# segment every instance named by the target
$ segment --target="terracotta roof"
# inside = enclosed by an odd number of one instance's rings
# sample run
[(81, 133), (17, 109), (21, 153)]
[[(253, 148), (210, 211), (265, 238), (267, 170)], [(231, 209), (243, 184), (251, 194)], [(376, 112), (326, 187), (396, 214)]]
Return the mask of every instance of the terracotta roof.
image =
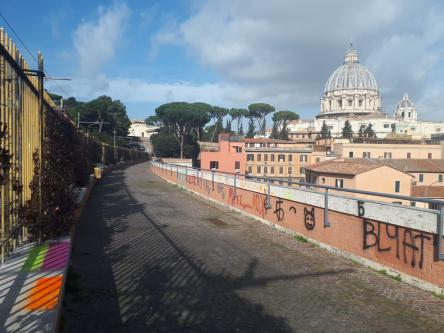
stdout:
[(287, 140), (272, 139), (266, 138), (245, 138), (245, 142), (248, 143), (284, 143), (293, 144), (294, 142), (295, 141)]
[(444, 186), (412, 186), (411, 195), (417, 197), (438, 198), (444, 198)]
[(405, 172), (416, 172), (433, 173), (437, 173), (444, 172), (444, 160), (440, 159), (441, 160), (435, 159), (385, 159), (381, 162), (385, 164), (401, 170)]
[[(305, 169), (316, 172), (321, 173), (337, 174), (350, 175), (357, 175), (383, 166), (385, 165), (377, 160), (363, 159), (343, 159), (339, 160), (331, 160), (325, 161), (318, 163), (305, 166)], [(391, 166), (387, 166), (396, 169), (396, 168)], [(402, 172), (404, 171), (397, 169), (400, 171)]]

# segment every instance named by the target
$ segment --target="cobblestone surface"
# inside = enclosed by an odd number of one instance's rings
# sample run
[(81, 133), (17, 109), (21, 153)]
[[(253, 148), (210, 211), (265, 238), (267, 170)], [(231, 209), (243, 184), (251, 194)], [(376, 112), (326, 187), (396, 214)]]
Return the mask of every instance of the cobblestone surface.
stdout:
[(63, 329), (67, 332), (355, 332), (444, 332), (444, 301), (430, 294), (354, 263), (328, 253), (310, 244), (298, 241), (292, 237), (230, 210), (209, 202), (166, 182), (149, 172), (146, 163), (108, 174), (94, 190), (79, 224), (74, 245), (71, 276), (63, 311)]

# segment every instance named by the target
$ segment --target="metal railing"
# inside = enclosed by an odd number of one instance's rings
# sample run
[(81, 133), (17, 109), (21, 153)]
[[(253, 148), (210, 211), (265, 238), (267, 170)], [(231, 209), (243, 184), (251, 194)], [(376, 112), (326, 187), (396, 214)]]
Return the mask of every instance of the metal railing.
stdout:
[[(437, 212), (438, 217), (437, 222), (437, 235), (443, 235), (444, 227), (444, 201), (440, 200), (392, 194), (377, 192), (335, 187), (304, 182), (294, 182), (286, 178), (274, 178), (258, 176), (251, 176), (247, 174), (219, 171), (173, 164), (169, 164), (151, 161), (151, 163), (171, 172), (175, 171), (179, 175), (179, 168), (185, 169), (185, 175), (192, 175), (194, 171), (211, 173), (212, 185), (214, 189), (214, 175), (219, 174), (233, 177), (234, 194), (236, 197), (237, 180), (243, 179), (262, 184), (267, 183), (266, 204), (267, 209), (271, 207), (271, 185), (279, 187), (292, 188), (296, 185), (302, 189), (309, 191), (313, 189), (320, 189), (324, 192), (315, 192), (324, 194), (324, 227), (330, 227), (330, 222), (328, 217), (329, 205), (328, 206), (329, 198), (332, 194), (328, 191), (333, 191), (394, 199), (404, 201), (425, 203), (433, 205), (438, 209), (425, 209)], [(437, 242), (437, 256), (440, 260), (444, 260), (442, 239)], [(380, 201), (374, 200), (381, 204), (391, 204), (384, 201)], [(276, 184), (273, 182), (279, 182), (283, 184)], [(359, 199), (359, 197), (354, 197), (351, 199)], [(358, 200), (358, 203), (364, 201)], [(189, 169), (193, 171), (188, 172)]]
[[(38, 52), (37, 69), (31, 70), (29, 66), (11, 38), (0, 27), (0, 182), (1, 208), (0, 215), (0, 264), (15, 247), (28, 238), (28, 231), (21, 221), (23, 209), (26, 202), (31, 199), (32, 190), (30, 184), (37, 185), (39, 199), (41, 208), (42, 192), (41, 180), (43, 160), (42, 153), (52, 147), (43, 147), (46, 138), (45, 129), (48, 129), (47, 115), (51, 113), (59, 119), (63, 119), (75, 126), (65, 114), (61, 113), (44, 88), (43, 56)], [(123, 160), (131, 160), (140, 158), (141, 153), (129, 149), (113, 147), (85, 134), (81, 133), (85, 139), (82, 143), (83, 147), (87, 145), (97, 147), (96, 151), (101, 155), (96, 162), (107, 164)], [(66, 151), (74, 151), (74, 146), (67, 146)]]

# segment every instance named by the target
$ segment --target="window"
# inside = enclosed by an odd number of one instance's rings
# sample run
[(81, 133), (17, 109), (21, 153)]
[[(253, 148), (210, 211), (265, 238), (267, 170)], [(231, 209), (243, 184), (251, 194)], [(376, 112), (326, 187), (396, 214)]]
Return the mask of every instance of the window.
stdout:
[(292, 167), (288, 167), (288, 174), (291, 175), (292, 173)]
[(390, 128), (390, 125), (386, 123), (384, 124), (384, 128)]
[(292, 162), (292, 154), (289, 154), (288, 157), (288, 161), (291, 162)]
[(240, 170), (240, 161), (235, 161), (235, 170)]
[(257, 161), (261, 161), (261, 154), (257, 154)]
[(305, 174), (305, 169), (306, 168), (302, 167), (300, 169), (300, 174), (303, 175)]
[(264, 167), (264, 171), (263, 169), (264, 174), (267, 174), (268, 173), (268, 169), (265, 165)]
[(257, 174), (260, 174), (261, 172), (261, 166), (257, 166)]
[(361, 106), (362, 108), (363, 100), (362, 99), (359, 99), (358, 103), (360, 108)]
[(443, 182), (443, 174), (439, 174), (438, 177), (438, 182)]
[(241, 153), (242, 151), (242, 147), (236, 146), (235, 145), (235, 150), (237, 153)]
[(411, 153), (407, 153), (407, 159), (411, 159)]
[(390, 152), (384, 152), (384, 158), (388, 159), (386, 158), (392, 158), (392, 153)]
[(248, 166), (248, 173), (251, 174), (252, 172), (252, 166)]
[(300, 155), (300, 162), (307, 162), (307, 155)]
[(350, 98), (348, 101), (348, 106), (351, 107), (352, 105), (352, 101)]
[(413, 207), (416, 207), (416, 203), (417, 202), (413, 201), (409, 204)]
[(349, 154), (349, 158), (353, 158), (353, 154), (354, 155), (352, 151), (350, 151)]
[(275, 155), (273, 154), (271, 154), (270, 158), (271, 156), (271, 162), (274, 162), (275, 160)]
[(219, 162), (217, 161), (210, 161), (210, 169), (215, 170), (217, 170), (219, 166)]
[(274, 174), (274, 167), (270, 167), (270, 174)]
[(424, 175), (423, 174), (419, 174), (419, 182), (424, 182)]
[(336, 179), (335, 182), (335, 187), (339, 188), (343, 188), (343, 179)]
[(338, 102), (338, 107), (341, 108), (342, 108), (342, 99), (339, 99)]
[(399, 193), (400, 191), (400, 181), (395, 181), (395, 193)]
[(370, 158), (371, 155), (370, 152), (363, 152), (363, 158)]
[(254, 155), (252, 154), (247, 154), (247, 161), (254, 161)]
[(316, 163), (319, 163), (320, 162), (320, 158), (318, 158), (320, 157), (316, 158)]
[(283, 167), (279, 167), (279, 173), (282, 174), (283, 174)]
[(264, 161), (268, 161), (268, 154), (264, 154)]
[(428, 159), (432, 159), (432, 153), (428, 153)]
[(285, 155), (283, 154), (279, 154), (278, 157), (278, 162), (282, 161), (285, 162)]

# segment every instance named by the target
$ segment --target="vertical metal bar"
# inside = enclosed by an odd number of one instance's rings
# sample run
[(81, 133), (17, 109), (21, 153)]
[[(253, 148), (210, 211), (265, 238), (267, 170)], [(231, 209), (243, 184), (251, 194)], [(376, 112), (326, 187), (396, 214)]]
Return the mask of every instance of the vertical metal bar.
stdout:
[(438, 259), (440, 260), (444, 260), (444, 253), (442, 253), (443, 232), (444, 226), (444, 205), (441, 205), (440, 208), (440, 214), (438, 220), (438, 226), (437, 230), (438, 236), (437, 242), (438, 252)]
[(330, 227), (331, 226), (328, 218), (328, 189), (326, 189), (325, 192), (324, 213), (324, 228)]
[(269, 178), (266, 179), (267, 183), (267, 196), (265, 206), (266, 209), (270, 209), (272, 207), (271, 204), (271, 199), (270, 195), (271, 191), (271, 183)]
[(238, 175), (234, 174), (234, 196), (236, 199), (237, 193), (236, 184), (237, 186), (236, 181), (237, 177), (236, 176)]
[(176, 179), (180, 178), (179, 177), (179, 167), (180, 166), (176, 165)]

